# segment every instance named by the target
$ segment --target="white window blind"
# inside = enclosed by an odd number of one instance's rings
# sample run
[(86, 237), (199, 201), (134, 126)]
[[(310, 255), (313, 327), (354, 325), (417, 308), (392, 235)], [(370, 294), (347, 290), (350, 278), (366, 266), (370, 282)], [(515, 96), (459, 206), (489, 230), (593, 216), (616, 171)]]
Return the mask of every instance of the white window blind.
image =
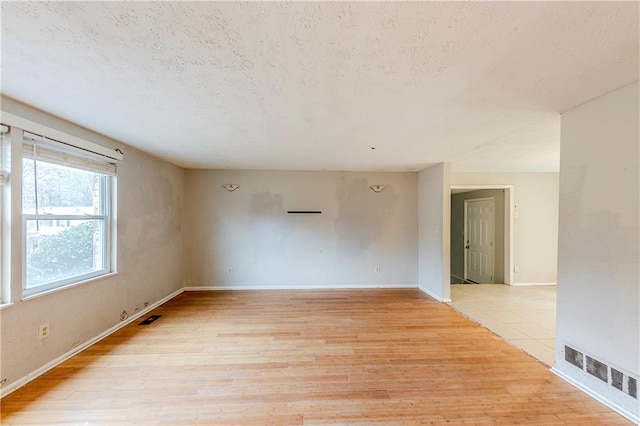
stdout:
[[(4, 170), (3, 152), (2, 151), (3, 147), (1, 145), (0, 147), (0, 186), (6, 182), (4, 181), (7, 181), (9, 174), (8, 172)], [(8, 133), (9, 129), (8, 127), (4, 125), (0, 125), (0, 137), (4, 137), (5, 134)]]
[(117, 159), (98, 153), (28, 132), (24, 132), (23, 143), (23, 156), (27, 158), (80, 169), (112, 176), (115, 176), (117, 172)]

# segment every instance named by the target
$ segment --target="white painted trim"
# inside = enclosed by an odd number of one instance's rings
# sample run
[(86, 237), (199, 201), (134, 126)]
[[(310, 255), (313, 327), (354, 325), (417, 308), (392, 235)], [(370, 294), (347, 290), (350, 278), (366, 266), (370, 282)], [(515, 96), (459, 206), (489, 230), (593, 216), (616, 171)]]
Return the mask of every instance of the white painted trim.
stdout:
[(616, 403), (598, 393), (557, 369), (556, 367), (551, 367), (551, 372), (557, 376), (590, 396), (628, 419), (636, 424), (640, 424), (640, 415), (630, 412)]
[(78, 345), (59, 357), (53, 360), (23, 377), (4, 387), (0, 391), (0, 398), (3, 398), (14, 391), (18, 389), (55, 367), (69, 359), (78, 353), (110, 335), (120, 329), (130, 324), (149, 312), (154, 309), (172, 299), (182, 293), (185, 289), (181, 288), (160, 300), (138, 312), (132, 315), (126, 320), (119, 323), (108, 329), (102, 333), (82, 344)]
[[(116, 272), (108, 272), (101, 275), (84, 279), (83, 280), (64, 285), (47, 290), (25, 296), (21, 298), (21, 301), (27, 301), (35, 299), (52, 294), (69, 289), (75, 287), (87, 284), (106, 278), (111, 278), (119, 274)], [(24, 270), (23, 275), (24, 277)]]
[(335, 285), (313, 286), (275, 285), (259, 285), (237, 286), (219, 285), (221, 286), (192, 286), (184, 287), (184, 291), (225, 291), (230, 290), (235, 291), (258, 290), (325, 290), (348, 289), (396, 289), (417, 288), (417, 284), (396, 284), (366, 285)]
[(515, 200), (515, 187), (511, 185), (505, 188), (505, 223), (508, 224), (508, 232), (505, 232), (505, 245), (509, 244), (508, 259), (505, 255), (505, 274), (504, 272), (505, 284), (511, 285), (514, 281), (514, 265), (515, 261), (514, 257), (515, 243), (515, 207), (516, 209)]
[[(467, 274), (468, 270), (468, 251), (467, 246), (468, 228), (467, 224), (468, 220), (468, 206), (467, 201), (469, 200), (464, 200), (463, 213), (463, 242), (464, 246), (463, 257), (463, 282), (467, 282), (468, 278)], [(451, 233), (451, 230), (448, 231)]]
[(115, 150), (60, 131), (55, 129), (10, 113), (1, 111), (1, 119), (2, 123), (10, 126), (19, 128), (22, 130), (52, 139), (61, 142), (102, 155), (118, 161), (123, 161), (123, 155)]
[(0, 311), (7, 308), (14, 306), (14, 302), (6, 302), (8, 303), (4, 303), (0, 304)]
[(451, 274), (450, 277), (452, 277), (462, 281), (464, 281), (464, 278), (454, 274)]
[(450, 161), (443, 163), (443, 181), (442, 183), (443, 197), (441, 201), (442, 205), (441, 247), (442, 249), (441, 263), (442, 271), (442, 278), (441, 285), (443, 297), (450, 299), (451, 291), (451, 279), (450, 275), (451, 269), (451, 232), (450, 234), (451, 225), (451, 165)]
[(555, 286), (558, 284), (555, 282), (536, 282), (532, 283), (512, 283), (508, 285), (515, 286)]
[(450, 303), (453, 301), (449, 298), (443, 298), (439, 296), (436, 295), (426, 288), (418, 285), (418, 289), (432, 298), (439, 302), (444, 303)]
[[(511, 184), (450, 184), (450, 188), (454, 190), (457, 189), (465, 189), (470, 191), (472, 190), (495, 189), (504, 189), (509, 188), (514, 186)], [(456, 193), (451, 195), (457, 195)], [(457, 171), (453, 173), (458, 173)]]

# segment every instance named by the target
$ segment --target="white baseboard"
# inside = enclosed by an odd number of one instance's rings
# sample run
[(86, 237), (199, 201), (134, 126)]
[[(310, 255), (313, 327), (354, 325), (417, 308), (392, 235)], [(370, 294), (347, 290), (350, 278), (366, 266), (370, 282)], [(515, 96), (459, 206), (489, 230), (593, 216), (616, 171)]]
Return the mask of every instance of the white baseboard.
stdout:
[(551, 372), (565, 381), (582, 391), (603, 404), (625, 417), (636, 424), (640, 424), (640, 415), (629, 411), (607, 398), (593, 391), (593, 390), (572, 378), (554, 367), (551, 367)]
[(167, 296), (132, 315), (126, 320), (119, 323), (93, 338), (73, 348), (69, 351), (23, 377), (4, 387), (0, 391), (0, 398), (4, 398), (5, 396), (22, 387), (31, 381), (67, 360), (78, 353), (110, 335), (129, 324), (135, 321), (144, 315), (182, 293), (185, 289), (180, 289)]
[(451, 277), (461, 281), (463, 282), (466, 280), (462, 277), (458, 276), (454, 274), (450, 274)]
[(507, 285), (514, 286), (555, 286), (558, 284), (555, 282), (535, 282), (531, 283), (513, 283)]
[(231, 290), (235, 291), (258, 290), (324, 290), (347, 289), (397, 289), (416, 288), (416, 284), (392, 284), (370, 285), (325, 285), (321, 286), (309, 285), (302, 286), (288, 285), (260, 285), (238, 286), (228, 286), (224, 285), (216, 286), (194, 286), (184, 287), (184, 291), (218, 291)]
[(443, 298), (439, 296), (438, 296), (429, 290), (424, 287), (420, 286), (418, 286), (419, 290), (426, 294), (430, 297), (442, 303), (450, 303), (452, 300), (449, 298)]

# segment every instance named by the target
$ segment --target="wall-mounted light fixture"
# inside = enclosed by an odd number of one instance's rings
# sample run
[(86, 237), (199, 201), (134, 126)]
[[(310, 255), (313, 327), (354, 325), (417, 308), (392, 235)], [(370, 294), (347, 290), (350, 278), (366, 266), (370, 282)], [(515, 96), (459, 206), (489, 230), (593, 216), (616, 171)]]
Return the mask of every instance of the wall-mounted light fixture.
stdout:
[(223, 184), (223, 188), (230, 192), (234, 192), (236, 190), (241, 186), (237, 184), (225, 184), (224, 186)]
[(368, 187), (374, 192), (378, 193), (382, 192), (385, 188), (385, 186), (383, 185), (372, 185)]

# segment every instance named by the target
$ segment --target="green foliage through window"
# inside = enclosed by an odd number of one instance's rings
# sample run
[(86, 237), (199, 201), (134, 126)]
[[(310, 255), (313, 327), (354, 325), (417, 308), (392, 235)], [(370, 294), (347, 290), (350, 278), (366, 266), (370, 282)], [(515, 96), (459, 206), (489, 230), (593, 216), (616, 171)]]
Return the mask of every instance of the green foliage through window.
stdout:
[(42, 235), (37, 242), (37, 247), (27, 256), (27, 287), (45, 282), (49, 282), (68, 277), (87, 273), (94, 270), (94, 238), (96, 225), (92, 220), (65, 229), (54, 235)]

